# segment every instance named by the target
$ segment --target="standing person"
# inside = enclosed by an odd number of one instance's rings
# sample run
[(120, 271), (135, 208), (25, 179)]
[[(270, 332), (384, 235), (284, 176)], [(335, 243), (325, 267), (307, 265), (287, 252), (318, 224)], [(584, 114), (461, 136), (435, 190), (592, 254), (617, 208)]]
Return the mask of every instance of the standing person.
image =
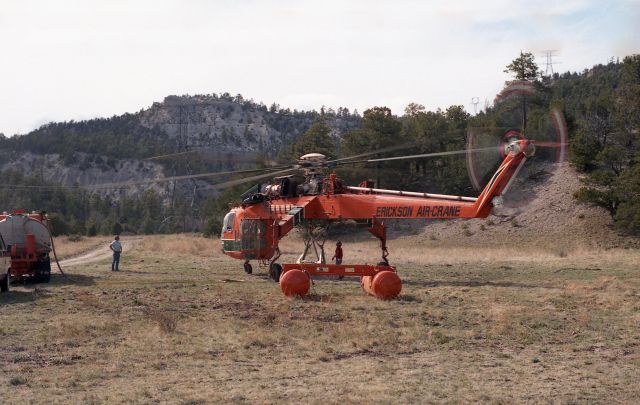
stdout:
[(110, 248), (113, 252), (112, 271), (119, 271), (119, 263), (120, 257), (122, 250), (122, 246), (119, 240), (120, 239), (119, 235), (115, 235), (114, 240), (110, 243)]
[(342, 245), (341, 241), (337, 241), (334, 255), (332, 258), (333, 261), (335, 258), (335, 263), (336, 265), (340, 265), (342, 263), (343, 255)]

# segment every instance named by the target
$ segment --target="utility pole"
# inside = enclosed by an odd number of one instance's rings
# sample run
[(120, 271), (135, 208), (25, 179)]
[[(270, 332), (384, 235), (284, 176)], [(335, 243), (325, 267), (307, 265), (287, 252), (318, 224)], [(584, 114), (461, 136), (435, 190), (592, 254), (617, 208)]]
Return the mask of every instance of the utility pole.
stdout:
[(472, 97), (471, 102), (473, 104), (474, 110), (474, 115), (477, 114), (477, 109), (479, 102), (479, 97)]

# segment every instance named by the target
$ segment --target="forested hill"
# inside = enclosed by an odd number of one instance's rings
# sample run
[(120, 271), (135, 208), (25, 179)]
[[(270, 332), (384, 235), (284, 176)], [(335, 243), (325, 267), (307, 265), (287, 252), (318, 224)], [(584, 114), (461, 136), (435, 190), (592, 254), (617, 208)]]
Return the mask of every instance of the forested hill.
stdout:
[(49, 123), (27, 134), (0, 138), (0, 150), (44, 154), (61, 154), (84, 153), (119, 159), (126, 158), (140, 159), (158, 155), (202, 148), (209, 148), (230, 152), (240, 151), (259, 152), (270, 157), (277, 156), (283, 145), (289, 144), (308, 129), (316, 118), (322, 116), (332, 130), (332, 136), (337, 137), (346, 132), (358, 128), (360, 124), (360, 114), (341, 107), (336, 110), (322, 107), (319, 111), (299, 111), (281, 107), (275, 103), (270, 106), (244, 99), (241, 95), (232, 96), (225, 93), (220, 95), (169, 96), (162, 102), (155, 102), (150, 108), (109, 118), (102, 118), (76, 122)]
[(586, 174), (585, 186), (575, 194), (579, 201), (605, 208), (612, 216), (618, 229), (631, 233), (640, 234), (640, 55), (625, 57), (622, 63), (612, 63), (606, 66), (597, 66), (579, 75), (571, 75), (556, 85), (556, 91), (561, 93), (567, 116), (572, 119), (571, 144), (571, 160), (575, 167)]

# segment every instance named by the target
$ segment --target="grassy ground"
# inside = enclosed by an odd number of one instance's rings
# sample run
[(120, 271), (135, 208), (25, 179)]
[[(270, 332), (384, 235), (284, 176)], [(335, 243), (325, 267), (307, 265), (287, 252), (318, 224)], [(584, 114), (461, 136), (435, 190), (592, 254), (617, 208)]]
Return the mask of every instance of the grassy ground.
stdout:
[[(240, 403), (271, 402), (347, 403), (358, 402), (404, 403), (409, 402), (536, 402), (603, 403), (640, 401), (640, 275), (637, 268), (640, 254), (627, 250), (554, 252), (523, 251), (504, 248), (490, 251), (435, 245), (409, 237), (391, 242), (393, 264), (397, 264), (404, 282), (402, 298), (388, 303), (363, 295), (356, 280), (317, 280), (310, 296), (304, 300), (283, 298), (276, 284), (267, 279), (263, 270), (249, 277), (242, 272), (240, 263), (218, 253), (217, 241), (188, 236), (146, 238), (135, 252), (124, 252), (121, 273), (110, 273), (106, 261), (67, 269), (75, 282), (54, 275), (52, 284), (16, 287), (10, 294), (0, 295), (0, 403), (46, 402), (73, 403), (163, 402), (182, 403), (236, 402)], [(345, 244), (346, 262), (377, 261), (374, 241)], [(284, 246), (286, 261), (300, 248), (289, 239)]]

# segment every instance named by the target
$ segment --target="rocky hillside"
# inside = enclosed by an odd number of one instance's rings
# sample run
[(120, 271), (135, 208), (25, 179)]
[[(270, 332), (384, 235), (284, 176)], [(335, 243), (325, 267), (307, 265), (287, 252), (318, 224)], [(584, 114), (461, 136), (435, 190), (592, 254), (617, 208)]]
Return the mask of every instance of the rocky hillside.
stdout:
[[(235, 151), (249, 151), (265, 153), (272, 157), (276, 156), (284, 145), (289, 144), (308, 129), (318, 114), (317, 112), (301, 112), (281, 109), (275, 104), (268, 109), (265, 105), (243, 100), (241, 96), (231, 97), (227, 95), (218, 96), (212, 95), (202, 96), (169, 96), (161, 103), (155, 103), (148, 109), (140, 112), (137, 116), (141, 125), (147, 128), (161, 131), (177, 142), (177, 148), (196, 148), (209, 147)], [(359, 117), (340, 107), (337, 113), (332, 111), (323, 112), (334, 137), (338, 138), (344, 133), (359, 127)]]
[[(286, 145), (290, 145), (308, 128), (321, 113), (337, 141), (344, 133), (359, 127), (361, 118), (347, 109), (312, 111), (299, 111), (281, 108), (274, 103), (269, 109), (264, 104), (246, 100), (240, 95), (233, 97), (226, 93), (221, 95), (170, 96), (137, 113), (78, 122), (50, 123), (25, 135), (0, 139), (0, 170), (16, 170), (27, 176), (36, 176), (47, 182), (66, 186), (79, 185), (91, 189), (93, 185), (113, 182), (150, 180), (166, 176), (239, 168), (253, 164), (258, 157), (275, 158)], [(201, 151), (196, 157), (187, 155), (148, 161), (149, 157), (177, 153), (185, 151)], [(169, 186), (165, 184), (152, 187), (165, 197)], [(179, 188), (193, 189), (194, 181), (177, 184)], [(117, 197), (117, 190), (99, 189), (101, 193)], [(138, 194), (144, 187), (128, 189), (127, 194)]]
[(92, 186), (113, 183), (122, 183), (134, 181), (140, 182), (156, 179), (164, 176), (164, 169), (162, 165), (156, 162), (133, 159), (119, 159), (110, 161), (99, 156), (95, 156), (84, 153), (74, 153), (74, 162), (66, 162), (61, 155), (56, 153), (40, 155), (28, 151), (14, 155), (12, 159), (3, 159), (1, 170), (10, 170), (25, 174), (27, 176), (40, 177), (45, 183), (69, 186), (79, 185), (103, 195), (108, 195), (115, 198), (119, 197), (121, 192), (128, 196), (134, 196), (148, 189), (152, 189), (161, 195), (167, 195), (170, 189), (171, 183), (147, 184), (119, 189), (115, 187), (105, 188), (92, 188)]

